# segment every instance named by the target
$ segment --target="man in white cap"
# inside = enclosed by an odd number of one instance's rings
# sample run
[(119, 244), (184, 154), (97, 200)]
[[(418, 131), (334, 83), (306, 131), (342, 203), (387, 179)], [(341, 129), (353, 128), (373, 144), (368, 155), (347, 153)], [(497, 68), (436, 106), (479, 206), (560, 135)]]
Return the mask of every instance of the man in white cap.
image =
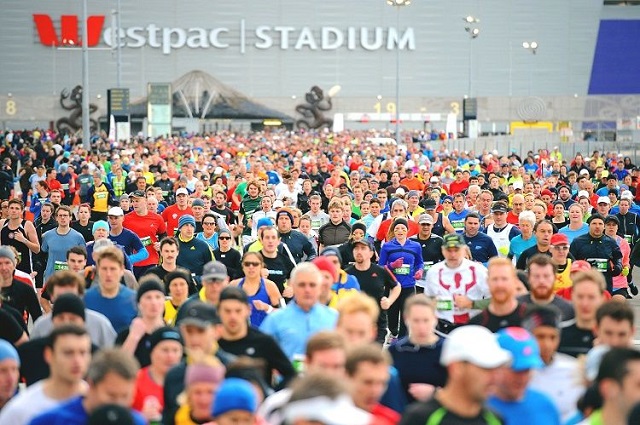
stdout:
[(178, 188), (176, 192), (176, 203), (164, 209), (161, 215), (166, 224), (167, 234), (170, 236), (174, 236), (179, 227), (178, 224), (179, 219), (184, 215), (189, 215), (193, 216), (193, 212), (188, 203), (189, 197), (189, 193), (186, 188)]
[(128, 229), (123, 227), (124, 219), (124, 210), (120, 207), (111, 207), (108, 212), (108, 220), (110, 228), (108, 238), (115, 244), (122, 246), (131, 264), (134, 264), (149, 258), (149, 253), (143, 244), (138, 234)]
[(600, 196), (597, 200), (596, 212), (604, 217), (608, 215), (611, 208), (611, 201), (609, 197), (607, 196)]
[(502, 420), (485, 407), (485, 402), (490, 395), (496, 379), (496, 373), (499, 368), (508, 364), (511, 359), (511, 353), (501, 348), (495, 335), (485, 328), (473, 324), (455, 329), (444, 342), (440, 362), (447, 368), (448, 378), (445, 387), (436, 392), (429, 402), (411, 405), (403, 415), (399, 425), (421, 425), (435, 423), (443, 425), (466, 423), (493, 425), (503, 424)]

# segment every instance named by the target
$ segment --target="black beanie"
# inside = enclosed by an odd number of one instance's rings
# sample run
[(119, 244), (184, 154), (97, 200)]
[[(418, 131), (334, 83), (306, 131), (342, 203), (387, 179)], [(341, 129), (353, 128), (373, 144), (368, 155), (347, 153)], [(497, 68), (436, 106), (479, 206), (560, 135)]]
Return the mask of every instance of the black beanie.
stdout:
[(158, 291), (165, 295), (165, 289), (161, 281), (156, 277), (150, 277), (142, 283), (138, 289), (137, 294), (137, 302), (139, 302), (141, 298), (146, 292), (153, 291)]
[(67, 293), (61, 295), (57, 297), (54, 303), (52, 311), (52, 317), (56, 317), (58, 315), (62, 313), (71, 313), (76, 315), (80, 317), (85, 321), (85, 305), (82, 299), (76, 295), (71, 293)]
[(409, 228), (407, 219), (399, 217), (397, 218), (395, 218), (392, 224), (392, 229), (399, 224), (400, 224), (404, 225), (407, 229)]
[(362, 230), (366, 235), (366, 226), (364, 223), (360, 222), (357, 222), (353, 224), (351, 228), (351, 233), (358, 229)]

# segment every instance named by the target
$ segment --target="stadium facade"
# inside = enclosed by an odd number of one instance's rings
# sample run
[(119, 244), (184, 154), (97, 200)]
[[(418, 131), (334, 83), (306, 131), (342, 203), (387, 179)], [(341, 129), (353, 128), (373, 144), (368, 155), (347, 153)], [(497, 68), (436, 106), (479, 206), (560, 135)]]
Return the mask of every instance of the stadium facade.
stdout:
[[(346, 121), (387, 124), (396, 107), (396, 78), (399, 74), (399, 108), (406, 125), (423, 125), (424, 121), (444, 122), (451, 112), (461, 119), (464, 96), (478, 99), (478, 119), (486, 129), (515, 121), (571, 122), (574, 126), (631, 119), (630, 127), (637, 127), (640, 113), (640, 58), (635, 53), (640, 37), (640, 7), (606, 5), (604, 0), (415, 0), (407, 7), (390, 7), (384, 0), (318, 1), (271, 0), (226, 2), (206, 0), (120, 0), (120, 32), (115, 24), (116, 0), (88, 0), (90, 100), (98, 108), (92, 117), (105, 119), (107, 89), (117, 87), (118, 63), (114, 45), (119, 37), (121, 87), (129, 88), (132, 103), (146, 98), (148, 83), (171, 83), (194, 71), (202, 71), (255, 102), (296, 118), (295, 108), (314, 85), (325, 90), (339, 85), (331, 113), (344, 113)], [(69, 113), (60, 106), (60, 93), (82, 83), (81, 60), (82, 0), (3, 0), (0, 28), (2, 66), (0, 70), (0, 123), (7, 127), (43, 125)], [(537, 43), (537, 49), (523, 49), (523, 42)], [(480, 22), (466, 23), (465, 16), (476, 17)], [(473, 28), (480, 30), (477, 38), (471, 37)]]

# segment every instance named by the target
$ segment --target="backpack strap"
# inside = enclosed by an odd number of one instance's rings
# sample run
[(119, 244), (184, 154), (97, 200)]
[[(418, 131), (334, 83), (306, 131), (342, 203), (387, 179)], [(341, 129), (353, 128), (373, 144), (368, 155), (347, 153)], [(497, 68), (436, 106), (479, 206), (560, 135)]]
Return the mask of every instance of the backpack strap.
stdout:
[(425, 425), (440, 425), (445, 416), (448, 412), (445, 407), (440, 407), (430, 415), (425, 423)]

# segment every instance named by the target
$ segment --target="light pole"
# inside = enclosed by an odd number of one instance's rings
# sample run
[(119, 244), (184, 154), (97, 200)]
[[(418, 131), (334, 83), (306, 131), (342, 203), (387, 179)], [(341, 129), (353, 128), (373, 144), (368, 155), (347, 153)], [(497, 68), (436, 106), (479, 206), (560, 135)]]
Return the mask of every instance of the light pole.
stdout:
[[(538, 47), (539, 47), (538, 43), (535, 41), (523, 41), (522, 46), (525, 50), (529, 50), (533, 55), (536, 55)], [(532, 90), (533, 70), (533, 60), (529, 67), (529, 96), (533, 95), (532, 94)]]
[[(396, 105), (395, 109), (396, 115), (396, 123), (395, 128), (396, 142), (399, 146), (402, 140), (400, 133), (400, 109), (399, 105), (400, 89), (400, 48), (399, 43), (396, 47)], [(400, 23), (400, 8), (404, 6), (408, 6), (411, 2), (411, 0), (385, 0), (389, 6), (396, 7), (397, 12), (396, 27), (396, 31), (399, 31)]]
[(473, 45), (473, 41), (480, 35), (480, 30), (477, 24), (481, 21), (473, 16), (470, 15), (463, 18), (465, 25), (464, 29), (468, 33), (470, 42), (469, 45), (468, 72), (468, 89), (467, 94), (468, 98), (472, 98), (472, 65)]
[(116, 13), (116, 56), (117, 76), (117, 80), (116, 84), (117, 88), (121, 88), (122, 68), (121, 45), (120, 33), (121, 29), (121, 0), (117, 0)]
[(82, 75), (83, 79), (82, 98), (82, 119), (83, 141), (83, 148), (90, 151), (90, 120), (89, 113), (90, 109), (89, 98), (89, 68), (88, 45), (88, 30), (87, 21), (88, 19), (87, 0), (83, 0), (82, 23), (83, 32), (82, 35)]

